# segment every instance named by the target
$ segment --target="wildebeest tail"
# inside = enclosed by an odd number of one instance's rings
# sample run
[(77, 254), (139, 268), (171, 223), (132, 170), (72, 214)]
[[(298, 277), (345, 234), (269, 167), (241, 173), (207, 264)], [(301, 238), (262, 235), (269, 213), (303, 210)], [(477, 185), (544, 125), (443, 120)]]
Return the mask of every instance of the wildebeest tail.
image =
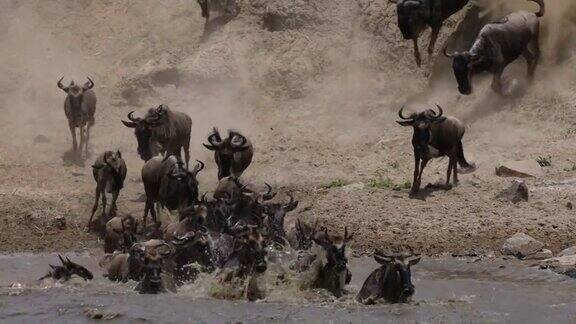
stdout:
[(545, 13), (545, 7), (544, 0), (529, 0), (538, 4), (540, 8), (539, 12), (536, 13), (537, 18), (538, 17), (542, 17)]
[(458, 162), (462, 168), (469, 169), (473, 169), (474, 167), (475, 166), (471, 164), (466, 161), (464, 154), (462, 141), (460, 141), (458, 145)]

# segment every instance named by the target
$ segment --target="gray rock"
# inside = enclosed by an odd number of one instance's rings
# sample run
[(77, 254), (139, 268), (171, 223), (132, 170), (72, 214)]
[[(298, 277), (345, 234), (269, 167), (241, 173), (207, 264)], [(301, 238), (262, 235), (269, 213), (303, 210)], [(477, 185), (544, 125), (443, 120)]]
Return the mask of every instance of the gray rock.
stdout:
[(562, 257), (576, 255), (576, 246), (572, 246), (572, 247), (567, 248), (561, 251), (558, 255), (558, 257)]
[(524, 260), (542, 260), (549, 259), (553, 257), (553, 252), (547, 249), (542, 249), (542, 250), (537, 252), (533, 254), (527, 255), (528, 256), (524, 257)]
[(502, 247), (502, 253), (506, 255), (512, 255), (521, 258), (540, 252), (544, 248), (544, 243), (540, 242), (526, 234), (522, 233), (517, 233), (512, 236), (505, 241)]
[(510, 187), (500, 192), (497, 196), (497, 198), (503, 201), (507, 201), (511, 202), (515, 204), (522, 201), (528, 201), (529, 197), (529, 190), (527, 186), (524, 181), (520, 180), (513, 180)]

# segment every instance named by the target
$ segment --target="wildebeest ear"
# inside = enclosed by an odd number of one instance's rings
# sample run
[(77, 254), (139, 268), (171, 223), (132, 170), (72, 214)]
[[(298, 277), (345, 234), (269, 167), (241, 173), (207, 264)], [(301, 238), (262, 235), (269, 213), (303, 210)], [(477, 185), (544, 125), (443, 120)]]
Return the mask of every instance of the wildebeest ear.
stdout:
[(375, 261), (379, 263), (380, 264), (385, 264), (390, 263), (394, 260), (393, 259), (392, 257), (388, 257), (375, 254), (374, 257)]
[(445, 117), (440, 117), (435, 119), (434, 118), (433, 123), (440, 123), (444, 122), (447, 118)]
[(116, 153), (116, 158), (121, 159), (122, 157), (122, 155), (120, 151), (118, 149)]
[(212, 145), (207, 144), (203, 144), (208, 150), (215, 151), (217, 150), (217, 147)]
[(413, 126), (414, 121), (413, 120), (409, 120), (407, 121), (397, 121), (398, 124), (402, 126)]
[(127, 127), (131, 128), (135, 128), (137, 127), (137, 123), (133, 122), (129, 122), (127, 121), (121, 120), (123, 124)]
[(104, 167), (104, 165), (100, 164), (96, 164), (92, 165), (92, 168), (95, 169), (100, 169)]
[(417, 257), (417, 258), (412, 259), (408, 261), (408, 265), (411, 266), (415, 265), (419, 263), (421, 259), (421, 257)]

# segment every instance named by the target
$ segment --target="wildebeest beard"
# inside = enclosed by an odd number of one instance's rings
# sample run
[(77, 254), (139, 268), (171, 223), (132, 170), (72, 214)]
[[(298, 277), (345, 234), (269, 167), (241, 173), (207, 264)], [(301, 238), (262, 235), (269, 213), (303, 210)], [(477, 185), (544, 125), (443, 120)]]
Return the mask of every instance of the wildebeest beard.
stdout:
[(414, 129), (414, 133), (413, 137), (416, 142), (416, 146), (417, 150), (420, 155), (425, 156), (428, 154), (429, 150), (429, 145), (431, 136), (430, 135), (430, 131), (429, 127), (423, 128), (415, 127)]
[(70, 104), (72, 116), (72, 120), (74, 121), (74, 124), (79, 124), (83, 122), (82, 117), (82, 104), (83, 96), (81, 95), (75, 96), (73, 95), (69, 95), (68, 97)]
[(138, 126), (135, 131), (136, 137), (138, 142), (138, 146), (137, 150), (139, 155), (143, 160), (147, 161), (152, 158), (152, 150), (151, 145), (152, 131), (146, 126)]

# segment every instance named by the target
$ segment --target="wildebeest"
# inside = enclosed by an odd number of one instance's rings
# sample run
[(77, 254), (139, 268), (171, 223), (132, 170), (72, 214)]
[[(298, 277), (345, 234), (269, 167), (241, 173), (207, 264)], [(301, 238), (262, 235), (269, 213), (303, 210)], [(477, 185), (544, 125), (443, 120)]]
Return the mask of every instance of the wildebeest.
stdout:
[(313, 242), (313, 238), (316, 233), (318, 225), (318, 221), (315, 222), (313, 226), (307, 224), (300, 221), (298, 218), (294, 227), (288, 234), (288, 239), (293, 249), (298, 251), (309, 250), (312, 246)]
[(449, 185), (450, 181), (451, 172), (453, 172), (453, 180), (454, 184), (458, 184), (457, 169), (457, 164), (464, 168), (470, 169), (474, 167), (466, 161), (463, 149), (462, 141), (465, 131), (465, 127), (463, 123), (454, 117), (449, 116), (447, 117), (443, 116), (443, 111), (441, 107), (437, 105), (439, 111), (438, 115), (434, 110), (429, 109), (419, 113), (414, 113), (407, 117), (403, 115), (404, 106), (400, 109), (398, 114), (402, 121), (396, 121), (403, 126), (412, 126), (414, 130), (412, 140), (412, 144), (414, 152), (415, 167), (411, 194), (418, 193), (421, 183), (421, 179), (423, 171), (430, 159), (443, 156), (449, 156), (446, 185)]
[(326, 289), (338, 298), (342, 297), (344, 286), (351, 282), (351, 273), (347, 267), (346, 244), (354, 236), (349, 234), (346, 227), (342, 238), (331, 238), (328, 233), (326, 228), (324, 234), (325, 235), (313, 237), (314, 242), (322, 247), (326, 254), (326, 258), (327, 262), (320, 271), (314, 285), (315, 288), (319, 288)]
[[(200, 270), (205, 271), (211, 271), (214, 269), (210, 244), (210, 240), (206, 228), (201, 228), (197, 230), (188, 232), (184, 235), (177, 237), (171, 242), (174, 247), (174, 253), (170, 258), (168, 263), (173, 265), (173, 274), (175, 279), (179, 281), (186, 281), (193, 280)], [(193, 268), (190, 266), (196, 262), (202, 269)]]
[[(64, 108), (65, 114), (67, 118), (70, 131), (72, 136), (73, 144), (73, 151), (76, 152), (79, 148), (81, 152), (84, 145), (86, 157), (88, 156), (88, 144), (90, 136), (90, 128), (94, 125), (95, 121), (94, 115), (95, 115), (97, 99), (94, 90), (93, 92), (94, 82), (89, 78), (86, 79), (90, 80), (82, 86), (76, 85), (73, 80), (66, 88), (62, 83), (63, 77), (57, 83), (58, 87), (68, 94), (65, 99)], [(78, 147), (75, 128), (79, 128), (80, 138), (80, 147)]]
[[(205, 21), (204, 32), (202, 38), (205, 39), (213, 32), (233, 19), (239, 14), (240, 8), (236, 0), (197, 0), (201, 8), (201, 16), (206, 19)], [(211, 13), (215, 13), (217, 15), (212, 15)]]
[(131, 248), (137, 241), (135, 236), (137, 228), (137, 221), (132, 215), (126, 215), (122, 217), (116, 216), (106, 223), (106, 230), (104, 242), (104, 253), (112, 253), (115, 251), (119, 251), (124, 252)]
[(232, 253), (228, 256), (227, 256), (223, 267), (238, 267), (237, 276), (243, 276), (258, 273), (264, 273), (267, 269), (266, 252), (264, 248), (264, 240), (257, 227), (249, 226), (237, 234), (235, 239)]
[(387, 256), (377, 252), (373, 257), (381, 266), (377, 269), (373, 271), (365, 281), (360, 291), (356, 297), (357, 301), (363, 304), (373, 304), (378, 300), (383, 298), (386, 302), (393, 303), (404, 303), (408, 302), (410, 297), (414, 294), (414, 286), (411, 281), (411, 271), (410, 267), (420, 262), (420, 256)]
[(521, 55), (527, 60), (527, 73), (529, 81), (533, 79), (540, 56), (539, 37), (539, 18), (544, 15), (545, 8), (543, 0), (528, 0), (538, 3), (541, 9), (537, 14), (525, 11), (515, 12), (507, 16), (503, 20), (485, 25), (481, 30), (469, 51), (458, 53), (449, 54), (445, 46), (444, 55), (452, 59), (453, 71), (458, 83), (458, 89), (461, 94), (468, 95), (472, 93), (472, 76), (483, 71), (490, 72), (493, 76), (492, 88), (496, 93), (503, 95), (502, 75), (506, 67)]
[(155, 108), (150, 108), (144, 118), (137, 118), (133, 117), (133, 112), (128, 113), (129, 122), (122, 120), (122, 123), (129, 128), (134, 128), (137, 141), (138, 141), (138, 153), (142, 160), (147, 161), (159, 153), (167, 154), (165, 156), (174, 155), (180, 156), (183, 148), (186, 164), (188, 168), (190, 156), (189, 152), (190, 140), (190, 136), (192, 125), (192, 120), (186, 113), (171, 110), (167, 105), (162, 104)]
[(212, 133), (208, 137), (209, 144), (203, 144), (208, 149), (214, 151), (215, 161), (218, 167), (218, 180), (230, 176), (232, 176), (238, 179), (251, 163), (254, 151), (252, 144), (247, 138), (238, 132), (229, 129), (228, 138), (222, 139), (218, 129), (214, 128)]
[(115, 213), (116, 209), (116, 204), (120, 191), (123, 187), (127, 172), (125, 161), (123, 159), (120, 151), (115, 152), (107, 151), (99, 155), (92, 167), (93, 169), (93, 176), (96, 182), (95, 200), (87, 227), (89, 227), (92, 221), (94, 214), (97, 210), (100, 197), (102, 197), (102, 215), (107, 216), (106, 207), (107, 202), (106, 193), (107, 192), (112, 194), (112, 201), (110, 207), (110, 214)]
[(287, 239), (286, 232), (284, 226), (285, 217), (287, 213), (297, 208), (299, 202), (294, 200), (294, 198), (291, 194), (287, 194), (291, 200), (287, 203), (267, 203), (261, 204), (261, 210), (264, 222), (263, 224), (266, 232), (266, 240), (268, 244), (273, 243), (283, 246), (290, 245)]
[(66, 281), (70, 279), (72, 275), (76, 275), (83, 278), (85, 280), (93, 280), (93, 274), (89, 270), (84, 267), (73, 262), (67, 257), (64, 259), (59, 253), (58, 256), (62, 264), (61, 266), (49, 265), (51, 269), (47, 274), (37, 280), (42, 280), (47, 278), (51, 278), (57, 280), (61, 280)]
[(191, 172), (184, 165), (184, 164), (179, 156), (170, 155), (165, 158), (157, 157), (151, 159), (146, 162), (142, 169), (142, 179), (144, 184), (146, 195), (146, 202), (143, 223), (145, 229), (148, 213), (151, 212), (153, 221), (157, 221), (154, 205), (158, 203), (162, 206), (172, 210), (182, 209), (195, 204), (198, 200), (198, 182), (196, 178), (197, 174), (204, 168), (204, 164), (200, 160)]
[(156, 294), (165, 292), (169, 289), (162, 274), (163, 270), (163, 256), (155, 250), (153, 250), (145, 253), (143, 265), (143, 274), (142, 278), (136, 287), (135, 290), (142, 294)]
[(462, 9), (470, 0), (390, 0), (391, 2), (396, 3), (398, 20), (398, 26), (405, 40), (409, 39), (413, 40), (414, 48), (414, 53), (417, 65), (421, 67), (421, 58), (418, 43), (418, 39), (420, 35), (428, 26), (432, 28), (431, 38), (428, 49), (428, 53), (431, 57), (433, 53), (435, 44), (444, 21), (454, 14)]
[(109, 263), (107, 266), (107, 272), (104, 276), (113, 281), (119, 281), (126, 282), (131, 279), (137, 281), (141, 279), (143, 274), (144, 259), (145, 253), (145, 247), (139, 243), (135, 243), (127, 252), (121, 253), (116, 253), (110, 257)]
[(202, 204), (198, 205), (192, 205), (185, 208), (179, 211), (180, 216), (180, 220), (169, 224), (165, 228), (163, 237), (165, 241), (170, 241), (178, 237), (181, 237), (185, 235), (190, 232), (196, 231), (203, 227), (204, 227), (206, 219), (208, 215), (208, 208)]

